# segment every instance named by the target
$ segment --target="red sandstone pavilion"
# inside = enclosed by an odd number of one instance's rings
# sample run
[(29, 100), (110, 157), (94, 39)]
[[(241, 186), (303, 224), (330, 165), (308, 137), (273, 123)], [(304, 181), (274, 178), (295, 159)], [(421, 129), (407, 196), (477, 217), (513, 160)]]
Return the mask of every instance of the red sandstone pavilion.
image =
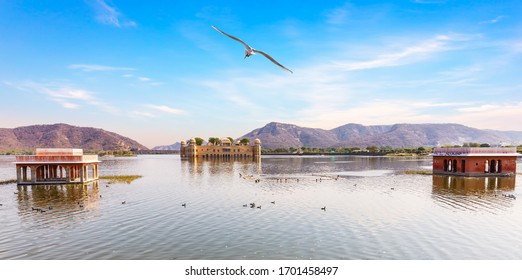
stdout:
[(83, 155), (83, 149), (36, 149), (36, 155), (22, 155), (16, 157), (17, 183), (21, 185), (48, 184), (83, 183), (98, 180), (98, 155)]
[(516, 162), (518, 154), (515, 148), (470, 148), (465, 147), (461, 148), (435, 148), (433, 154), (433, 174), (461, 175), (466, 176), (514, 176), (516, 173)]

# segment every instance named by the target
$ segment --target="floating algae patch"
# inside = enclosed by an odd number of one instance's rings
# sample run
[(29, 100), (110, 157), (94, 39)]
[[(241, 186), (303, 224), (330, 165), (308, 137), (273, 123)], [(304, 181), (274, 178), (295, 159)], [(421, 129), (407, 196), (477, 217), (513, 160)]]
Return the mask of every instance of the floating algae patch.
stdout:
[(119, 183), (124, 183), (129, 184), (133, 182), (133, 181), (142, 177), (141, 175), (108, 175), (106, 176), (100, 176), (99, 179), (104, 179), (109, 180), (108, 184)]

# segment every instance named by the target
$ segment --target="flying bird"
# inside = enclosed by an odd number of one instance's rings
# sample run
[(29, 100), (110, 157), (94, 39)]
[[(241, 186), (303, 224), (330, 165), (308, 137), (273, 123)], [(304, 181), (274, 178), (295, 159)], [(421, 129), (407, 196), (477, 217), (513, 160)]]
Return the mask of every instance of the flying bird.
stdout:
[(256, 53), (262, 54), (264, 56), (275, 64), (291, 73), (293, 73), (291, 70), (285, 67), (269, 55), (262, 51), (254, 49), (247, 44), (245, 42), (238, 38), (228, 34), (222, 31), (216, 27), (212, 26), (214, 29), (222, 34), (231, 38), (241, 43), (245, 46), (245, 58), (250, 56)]

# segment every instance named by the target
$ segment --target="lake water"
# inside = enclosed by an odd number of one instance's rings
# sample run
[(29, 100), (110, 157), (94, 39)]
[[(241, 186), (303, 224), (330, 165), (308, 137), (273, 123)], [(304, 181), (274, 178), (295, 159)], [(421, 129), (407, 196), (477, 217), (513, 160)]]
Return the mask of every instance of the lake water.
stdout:
[[(257, 259), (385, 259), (522, 259), (522, 214), (521, 175), (505, 178), (470, 178), (400, 174), (401, 170), (430, 170), (431, 158), (421, 159), (377, 157), (330, 156), (265, 156), (259, 162), (223, 161), (183, 161), (176, 155), (149, 155), (127, 158), (101, 158), (100, 175), (140, 175), (144, 176), (130, 183), (111, 183), (105, 180), (83, 186), (34, 186), (0, 185), (0, 259)], [(0, 156), (0, 180), (16, 178), (13, 156)], [(51, 209), (43, 213), (31, 210), (36, 207)], [(504, 196), (514, 194), (518, 200)], [(518, 159), (518, 174), (522, 165)]]

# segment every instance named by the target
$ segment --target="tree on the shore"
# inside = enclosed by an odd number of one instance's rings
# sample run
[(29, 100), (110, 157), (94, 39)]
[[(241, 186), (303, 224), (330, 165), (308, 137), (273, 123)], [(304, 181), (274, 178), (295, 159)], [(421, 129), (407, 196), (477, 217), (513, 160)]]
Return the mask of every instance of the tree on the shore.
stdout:
[(200, 146), (202, 145), (204, 140), (203, 139), (199, 137), (195, 137), (194, 139), (196, 143), (196, 145)]
[(248, 145), (250, 143), (250, 139), (248, 138), (244, 138), (240, 140), (240, 143), (243, 145)]
[(380, 149), (376, 146), (368, 146), (366, 149), (371, 153), (377, 153), (379, 150)]

